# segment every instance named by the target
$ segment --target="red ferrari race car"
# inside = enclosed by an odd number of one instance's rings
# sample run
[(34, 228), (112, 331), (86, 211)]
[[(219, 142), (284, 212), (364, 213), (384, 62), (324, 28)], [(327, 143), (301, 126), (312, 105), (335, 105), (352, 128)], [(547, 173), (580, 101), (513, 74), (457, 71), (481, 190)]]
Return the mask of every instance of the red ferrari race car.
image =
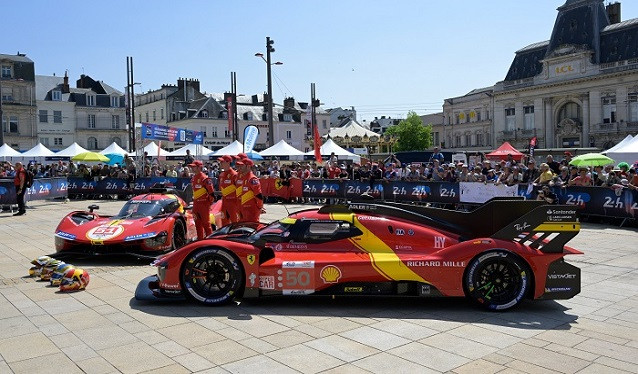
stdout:
[[(172, 189), (160, 186), (153, 187), (149, 193), (136, 196), (129, 200), (116, 216), (100, 215), (93, 211), (99, 208), (95, 205), (89, 206), (89, 211), (75, 211), (65, 216), (56, 228), (55, 237), (56, 257), (67, 255), (87, 255), (129, 254), (138, 257), (153, 257), (181, 247), (197, 237), (193, 217), (188, 204)], [(211, 210), (211, 224), (215, 223), (218, 204), (214, 204)]]
[(463, 212), (395, 203), (352, 203), (348, 205), (332, 205), (298, 212), (253, 232), (251, 227), (241, 226), (226, 227), (204, 240), (190, 244), (154, 261), (159, 273), (141, 281), (136, 290), (136, 298), (140, 300), (163, 300), (189, 297), (210, 305), (224, 304), (237, 297), (252, 298), (273, 295), (396, 295), (421, 297), (466, 296), (490, 310), (504, 310), (515, 306), (525, 299), (568, 299), (580, 293), (580, 269), (564, 262), (564, 255), (583, 253), (564, 245), (580, 230), (576, 209), (572, 206), (544, 205), (543, 201), (491, 200), (472, 212)]

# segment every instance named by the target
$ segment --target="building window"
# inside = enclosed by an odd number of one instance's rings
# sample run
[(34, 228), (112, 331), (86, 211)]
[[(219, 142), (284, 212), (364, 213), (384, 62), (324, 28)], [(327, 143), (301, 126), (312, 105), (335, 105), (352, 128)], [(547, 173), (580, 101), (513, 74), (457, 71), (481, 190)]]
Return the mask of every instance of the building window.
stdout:
[(93, 128), (93, 130), (96, 126), (96, 116), (93, 114), (89, 114), (88, 117), (88, 128)]
[(476, 136), (476, 145), (479, 146), (484, 146), (483, 139), (483, 134), (481, 133), (477, 133)]
[(218, 137), (218, 130), (216, 126), (214, 126), (213, 128), (212, 126), (211, 137), (216, 138)]
[(147, 111), (145, 114), (145, 119), (148, 124), (149, 121), (149, 114)]
[(490, 111), (488, 110), (486, 110), (486, 120), (490, 120)]
[(292, 132), (291, 130), (287, 130), (286, 133), (286, 138), (288, 139), (292, 139)]
[(153, 110), (153, 121), (156, 121), (157, 117), (156, 114), (156, 110)]
[(10, 116), (9, 121), (9, 127), (8, 132), (13, 133), (18, 133), (19, 121), (17, 116)]
[(160, 119), (164, 119), (164, 108), (161, 108), (160, 111)]
[(455, 147), (461, 147), (461, 135), (456, 135), (455, 138)]
[(204, 109), (200, 111), (199, 116), (201, 118), (208, 118), (209, 116), (208, 111), (205, 109)]
[(506, 123), (506, 130), (511, 131), (512, 131), (516, 128), (515, 121), (515, 108), (507, 108), (505, 109)]
[(46, 110), (39, 110), (39, 122), (42, 123), (47, 123), (48, 121), (48, 111)]
[(12, 66), (10, 65), (2, 65), (1, 77), (4, 78), (12, 78)]
[(60, 137), (61, 138), (56, 137), (55, 139), (54, 137), (54, 146), (61, 146), (63, 145), (62, 138)]
[(95, 106), (95, 95), (87, 95), (86, 98), (87, 106)]
[(327, 120), (322, 120), (322, 125), (323, 129), (327, 129)]
[(119, 97), (115, 96), (112, 96), (111, 99), (111, 107), (119, 107)]
[(112, 118), (112, 129), (120, 129), (120, 117), (117, 115), (113, 115)]
[(87, 145), (88, 149), (95, 150), (99, 149), (98, 148), (98, 145), (97, 138), (93, 137), (89, 137), (87, 140)]
[(225, 138), (229, 138), (230, 137), (230, 133), (228, 129), (226, 128), (224, 131), (224, 136)]
[(251, 112), (247, 112), (246, 115), (246, 120), (252, 121), (253, 119), (253, 113)]
[(49, 138), (40, 138), (40, 143), (43, 144), (43, 145), (48, 147), (49, 145)]
[(53, 91), (52, 92), (52, 101), (61, 101), (61, 91), (55, 90)]
[(435, 132), (434, 135), (434, 145), (438, 145), (440, 144), (439, 142), (440, 138), (439, 136), (439, 132)]
[(220, 115), (222, 119), (228, 119), (228, 112), (226, 111), (222, 111), (224, 112), (220, 112)]
[(2, 101), (8, 102), (13, 101), (12, 93), (12, 89), (10, 88), (3, 88), (2, 91)]
[(534, 128), (534, 106), (526, 106), (522, 109), (524, 109), (524, 129), (529, 130), (530, 130)]
[(603, 123), (607, 124), (616, 122), (616, 100), (615, 96), (610, 96), (602, 98), (603, 118)]
[(485, 134), (485, 146), (491, 146), (491, 139), (490, 134), (491, 133), (487, 132)]
[(558, 120), (559, 124), (562, 120), (567, 119), (580, 120), (581, 117), (580, 112), (580, 107), (577, 103), (571, 102), (564, 105), (559, 112), (559, 116)]
[(292, 122), (292, 115), (290, 114), (283, 114), (283, 121), (286, 122)]
[(53, 119), (54, 123), (62, 123), (62, 111), (55, 111), (54, 109), (53, 114)]
[(628, 96), (628, 120), (632, 122), (634, 122), (638, 121), (638, 93), (630, 93)]
[(465, 146), (472, 146), (472, 139), (471, 134), (466, 134), (465, 137)]
[(481, 121), (481, 112), (480, 110), (476, 110), (476, 121), (479, 122)]
[(200, 130), (204, 137), (208, 136), (207, 135), (207, 131), (206, 126), (202, 126), (201, 125)]

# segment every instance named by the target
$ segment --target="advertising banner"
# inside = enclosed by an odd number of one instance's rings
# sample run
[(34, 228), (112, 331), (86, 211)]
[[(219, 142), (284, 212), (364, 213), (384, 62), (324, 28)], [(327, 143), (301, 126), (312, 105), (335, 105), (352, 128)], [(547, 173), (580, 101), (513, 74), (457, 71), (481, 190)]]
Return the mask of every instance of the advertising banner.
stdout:
[(4, 180), (0, 180), (0, 205), (9, 205), (16, 204), (17, 201), (16, 192), (13, 179), (8, 179)]
[(369, 181), (355, 181), (349, 180), (344, 182), (343, 187), (343, 197), (348, 199), (357, 200), (361, 199), (361, 195), (365, 193), (375, 198), (380, 200), (384, 198), (384, 187), (382, 181), (377, 181), (371, 185)]
[(495, 197), (513, 197), (518, 195), (518, 185), (508, 186), (504, 184), (495, 185), (494, 183), (487, 183), (487, 184), (472, 182), (460, 182), (460, 202), (465, 203), (483, 203)]
[(151, 140), (168, 141), (196, 144), (203, 144), (203, 132), (178, 128), (149, 123), (142, 123), (142, 138)]
[(244, 153), (248, 153), (247, 154), (252, 152), (257, 140), (259, 133), (259, 131), (257, 127), (253, 125), (248, 125), (244, 130)]
[(302, 182), (303, 197), (335, 198), (343, 198), (343, 183), (339, 180), (317, 180), (307, 179)]

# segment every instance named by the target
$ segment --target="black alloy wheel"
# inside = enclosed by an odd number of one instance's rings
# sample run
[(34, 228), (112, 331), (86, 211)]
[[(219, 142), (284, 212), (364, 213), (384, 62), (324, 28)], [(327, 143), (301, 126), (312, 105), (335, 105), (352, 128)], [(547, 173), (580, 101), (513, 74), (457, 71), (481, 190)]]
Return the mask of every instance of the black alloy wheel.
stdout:
[(480, 254), (471, 261), (466, 271), (464, 282), (464, 287), (467, 295), (476, 302), (489, 310), (500, 311), (509, 309), (517, 305), (522, 301), (529, 290), (530, 285), (531, 273), (526, 263), (511, 252), (500, 250), (496, 250)]
[(185, 258), (181, 277), (183, 288), (187, 294), (203, 304), (210, 305), (222, 305), (231, 302), (237, 294), (242, 285), (243, 273), (241, 263), (225, 249), (207, 248), (194, 251)]
[(187, 241), (186, 238), (186, 233), (184, 224), (181, 220), (177, 219), (174, 224), (171, 245), (172, 243), (172, 250), (178, 249), (185, 245)]

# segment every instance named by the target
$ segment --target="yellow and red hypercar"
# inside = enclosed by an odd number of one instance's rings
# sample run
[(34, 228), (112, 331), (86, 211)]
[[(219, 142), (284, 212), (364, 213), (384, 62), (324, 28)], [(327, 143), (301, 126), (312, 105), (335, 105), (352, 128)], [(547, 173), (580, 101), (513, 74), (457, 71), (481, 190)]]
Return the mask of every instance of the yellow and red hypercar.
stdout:
[(490, 310), (506, 310), (526, 299), (568, 299), (580, 293), (580, 269), (564, 262), (564, 255), (582, 253), (564, 245), (578, 233), (580, 227), (575, 206), (543, 205), (542, 201), (492, 200), (470, 213), (395, 203), (363, 203), (327, 206), (298, 212), (260, 229), (247, 225), (237, 225), (224, 228), (207, 239), (187, 245), (155, 261), (159, 274), (144, 279), (138, 286), (135, 297), (141, 300), (151, 300), (190, 297), (209, 305), (224, 304), (238, 297), (251, 298), (273, 295), (399, 295), (420, 297), (467, 296)]
[[(67, 255), (93, 255), (126, 254), (141, 257), (153, 257), (181, 247), (196, 238), (196, 233), (193, 216), (186, 202), (171, 189), (163, 187), (154, 187), (149, 193), (136, 196), (129, 200), (115, 216), (97, 214), (94, 210), (99, 208), (95, 205), (90, 206), (88, 211), (74, 211), (65, 216), (56, 228), (55, 237), (56, 257)], [(216, 213), (219, 209), (219, 204), (214, 204), (210, 214), (211, 224), (215, 225)]]

